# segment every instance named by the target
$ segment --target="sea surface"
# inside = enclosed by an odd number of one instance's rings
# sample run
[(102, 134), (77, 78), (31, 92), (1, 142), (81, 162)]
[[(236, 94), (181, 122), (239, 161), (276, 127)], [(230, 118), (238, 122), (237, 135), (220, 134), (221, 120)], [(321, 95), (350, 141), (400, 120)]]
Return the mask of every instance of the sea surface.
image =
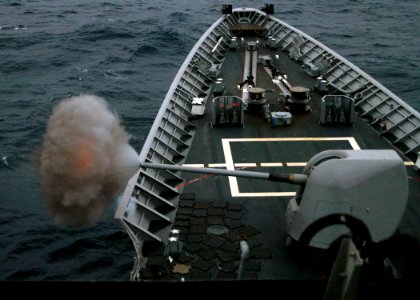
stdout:
[[(64, 98), (81, 94), (93, 94), (103, 97), (118, 114), (127, 131), (133, 135), (130, 144), (139, 152), (175, 74), (194, 44), (210, 25), (220, 17), (222, 4), (231, 3), (234, 7), (247, 6), (262, 8), (267, 1), (197, 1), (88, 0), (0, 0), (0, 265), (0, 280), (128, 281), (135, 252), (128, 236), (113, 216), (116, 206), (112, 206), (95, 226), (79, 229), (56, 225), (48, 214), (40, 189), (40, 180), (34, 164), (34, 153), (40, 145), (52, 108)], [(309, 1), (305, 0), (284, 0), (275, 2), (275, 16), (302, 30), (325, 44), (358, 66), (417, 110), (420, 110), (420, 7), (417, 0), (362, 0), (358, 1), (330, 0)]]

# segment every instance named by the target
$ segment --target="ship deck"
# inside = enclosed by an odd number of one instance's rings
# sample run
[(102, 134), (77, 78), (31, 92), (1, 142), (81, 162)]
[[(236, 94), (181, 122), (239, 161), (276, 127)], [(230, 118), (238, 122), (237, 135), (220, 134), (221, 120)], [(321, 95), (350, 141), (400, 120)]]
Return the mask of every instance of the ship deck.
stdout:
[[(245, 261), (244, 279), (259, 279), (314, 280), (326, 278), (332, 261), (317, 253), (306, 255), (293, 252), (285, 246), (286, 234), (285, 210), (289, 200), (297, 190), (297, 186), (284, 183), (277, 183), (256, 179), (238, 178), (207, 174), (183, 173), (181, 177), (186, 180), (176, 187), (182, 192), (173, 229), (178, 229), (183, 249), (182, 255), (175, 257), (175, 262), (180, 266), (188, 266), (187, 270), (171, 272), (159, 279), (231, 279), (236, 278), (239, 264), (239, 239), (246, 238), (251, 248), (251, 257)], [(323, 126), (318, 124), (321, 96), (317, 91), (313, 91), (310, 114), (293, 115), (292, 125), (273, 127), (258, 115), (244, 113), (244, 127), (211, 126), (211, 101), (207, 101), (206, 115), (190, 121), (196, 126), (193, 140), (185, 165), (234, 169), (274, 173), (300, 173), (308, 160), (317, 153), (329, 149), (393, 149), (392, 145), (363, 119), (356, 115), (354, 126)], [(399, 234), (407, 234), (418, 239), (420, 230), (419, 185), (419, 175), (414, 168), (412, 162), (400, 154), (406, 163), (410, 192), (407, 210), (400, 227)], [(314, 87), (315, 79), (306, 74), (299, 64), (289, 58), (286, 53), (271, 50), (260, 43), (257, 55), (269, 55), (273, 58), (273, 63), (280, 72), (287, 75), (289, 81), (294, 85)], [(245, 55), (244, 46), (227, 53), (220, 75), (224, 82), (227, 95), (241, 96), (241, 91), (236, 86), (243, 81)], [(262, 64), (257, 64), (256, 86), (264, 88), (272, 111), (284, 111), (284, 102), (279, 97), (280, 89), (272, 82), (270, 74), (264, 70)], [(156, 279), (156, 272), (153, 271), (157, 258), (148, 261), (148, 267), (141, 273), (144, 279)], [(227, 233), (217, 234), (226, 229)], [(248, 36), (245, 41), (254, 39)]]

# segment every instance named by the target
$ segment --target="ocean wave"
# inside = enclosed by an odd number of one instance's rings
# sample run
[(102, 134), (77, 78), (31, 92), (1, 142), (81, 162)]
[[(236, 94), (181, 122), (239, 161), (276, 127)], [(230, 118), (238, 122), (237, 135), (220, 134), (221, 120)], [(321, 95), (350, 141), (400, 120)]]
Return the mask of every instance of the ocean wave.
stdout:
[(57, 249), (50, 251), (47, 255), (47, 263), (57, 263), (66, 260), (72, 259), (76, 257), (84, 254), (84, 250), (88, 249), (90, 250), (98, 248), (101, 248), (100, 244), (96, 240), (88, 238), (84, 238), (73, 241), (69, 245), (60, 247)]
[(105, 77), (110, 78), (117, 80), (126, 80), (127, 78), (118, 74), (119, 73), (112, 70), (106, 70), (108, 71), (104, 71), (103, 73)]
[(290, 15), (290, 16), (301, 15), (303, 13), (302, 10), (298, 9), (285, 9), (287, 10), (282, 11), (283, 14)]
[(3, 62), (0, 66), (0, 70), (4, 73), (10, 74), (11, 73), (17, 72), (21, 73), (22, 72), (26, 72), (34, 68), (39, 68), (39, 66), (37, 62), (33, 60), (29, 59), (27, 59), (23, 61), (9, 61)]
[(344, 38), (349, 39), (353, 39), (354, 37), (354, 35), (347, 33), (341, 32), (343, 33), (337, 32), (332, 33), (330, 32), (326, 32), (322, 35), (330, 39), (340, 39)]
[(168, 19), (171, 22), (188, 22), (190, 15), (184, 12), (176, 11), (178, 12), (173, 12), (169, 14)]
[(66, 10), (62, 12), (62, 14), (67, 15), (76, 15), (79, 13), (75, 10)]
[[(27, 37), (24, 38), (20, 37), (6, 36), (2, 36), (4, 37), (0, 37), (0, 43), (2, 46), (2, 50), (21, 50), (27, 47), (28, 47), (39, 44), (42, 40), (39, 38), (35, 36)], [(45, 42), (45, 37), (43, 39)], [(9, 63), (11, 62), (7, 62), (5, 63)]]
[(394, 45), (386, 44), (382, 42), (377, 42), (372, 45), (376, 48), (389, 48), (394, 47)]
[(158, 48), (151, 45), (143, 45), (139, 47), (132, 53), (134, 55), (132, 56), (140, 57), (146, 55), (159, 55), (160, 53), (159, 49)]
[(18, 242), (17, 244), (13, 250), (8, 253), (8, 259), (17, 258), (26, 253), (36, 251), (44, 248), (49, 244), (54, 241), (57, 240), (57, 236), (56, 238), (51, 237), (51, 231), (48, 235), (44, 236), (39, 235), (39, 233), (37, 233), (36, 238), (32, 238), (22, 241)]
[(24, 25), (20, 25), (21, 24), (17, 25), (6, 25), (0, 26), (0, 30), (24, 30), (29, 29)]
[[(15, 216), (13, 215), (8, 215), (10, 216), (4, 215), (6, 214), (2, 211), (1, 210), (2, 216), (2, 218), (0, 220), (0, 225), (4, 225), (12, 223), (15, 219)], [(5, 164), (3, 162), (0, 166)]]
[(26, 270), (19, 270), (6, 277), (7, 280), (31, 280), (37, 279), (45, 274), (45, 271), (38, 269), (28, 269)]
[(130, 59), (118, 56), (107, 56), (98, 63), (98, 65), (108, 65), (112, 64), (127, 63), (129, 60)]
[(123, 7), (123, 5), (110, 2), (103, 2), (105, 3), (101, 3), (100, 6), (106, 8), (118, 9), (122, 9)]
[(22, 4), (18, 2), (12, 2), (8, 4), (5, 5), (7, 6), (14, 7), (18, 6), (22, 6)]
[(77, 269), (76, 273), (81, 275), (97, 271), (101, 271), (101, 272), (105, 269), (103, 268), (111, 267), (114, 265), (114, 261), (112, 258), (108, 257), (101, 257), (100, 259), (96, 259), (85, 263), (80, 267)]
[(132, 39), (136, 37), (125, 28), (120, 28), (112, 27), (104, 25), (85, 25), (76, 33), (79, 39), (90, 42), (102, 41), (116, 39)]
[[(27, 158), (25, 154), (22, 154), (18, 153), (16, 154), (9, 154), (1, 155), (0, 153), (0, 168), (13, 170), (13, 169), (18, 167), (21, 162), (27, 161)], [(12, 144), (16, 147), (20, 145), (16, 145), (16, 141)], [(0, 221), (1, 225), (2, 221)]]

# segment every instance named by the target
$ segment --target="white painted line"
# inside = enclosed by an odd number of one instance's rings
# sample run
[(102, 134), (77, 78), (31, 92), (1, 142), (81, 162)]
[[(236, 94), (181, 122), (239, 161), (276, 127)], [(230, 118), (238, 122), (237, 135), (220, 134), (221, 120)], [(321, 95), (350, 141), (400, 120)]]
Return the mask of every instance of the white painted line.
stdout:
[(262, 142), (281, 141), (279, 142), (286, 141), (348, 141), (352, 146), (354, 150), (360, 150), (360, 148), (357, 143), (353, 137), (293, 137), (295, 138), (287, 137), (282, 137), (278, 138), (233, 138), (223, 139), (221, 140), (225, 140), (229, 142)]
[(255, 167), (258, 165), (255, 163), (235, 163), (235, 165), (234, 163), (235, 167)]
[[(228, 170), (235, 170), (235, 167), (239, 168), (242, 167), (256, 167), (257, 163), (234, 163), (230, 145), (231, 142), (257, 142), (278, 141), (282, 142), (286, 141), (338, 141), (336, 140), (348, 141), (354, 150), (360, 150), (361, 148), (353, 137), (330, 137), (326, 138), (320, 137), (298, 137), (294, 138), (246, 138), (222, 139), (223, 150), (226, 163), (218, 163), (208, 164), (208, 167), (221, 168), (226, 168)], [(291, 197), (295, 196), (295, 192), (269, 192), (247, 193), (240, 193), (237, 178), (229, 175), (229, 184), (232, 197)], [(285, 167), (285, 163), (287, 167), (306, 167), (307, 162), (269, 162), (265, 163), (260, 163), (260, 167)], [(199, 167), (204, 167), (206, 164), (184, 164), (184, 166)], [(412, 166), (415, 164), (410, 161), (405, 161), (404, 166)]]
[[(233, 158), (230, 146), (230, 142), (264, 142), (277, 141), (281, 142), (294, 141), (348, 141), (354, 150), (360, 150), (360, 148), (356, 141), (353, 137), (297, 137), (293, 138), (287, 137), (281, 138), (244, 138), (222, 139), (222, 143), (226, 164), (228, 170), (234, 170), (234, 165)], [(286, 196), (293, 196), (296, 194), (293, 192), (280, 192), (258, 193), (241, 193), (239, 190), (239, 186), (236, 177), (229, 176), (229, 183), (232, 197), (263, 197)], [(284, 163), (261, 163), (261, 166), (284, 166)], [(305, 166), (307, 163), (293, 162), (287, 164), (287, 166)]]
[(263, 167), (284, 167), (284, 163), (280, 162), (281, 163), (277, 163), (273, 162), (274, 163), (262, 163), (260, 164), (262, 168)]
[[(240, 193), (239, 188), (238, 182), (236, 177), (229, 176), (229, 184), (231, 192), (231, 197), (281, 197), (294, 196), (296, 192), (267, 192), (259, 193)], [(223, 150), (226, 162), (227, 169), (231, 168), (232, 170), (234, 167), (232, 153), (230, 147), (229, 139), (222, 139)]]
[(225, 168), (226, 166), (226, 164), (224, 163), (215, 163), (211, 164), (208, 164), (208, 167), (213, 168)]
[(287, 162), (287, 166), (290, 167), (305, 167), (307, 163), (305, 162)]
[(282, 197), (295, 196), (296, 193), (294, 192), (259, 192), (257, 193), (241, 193), (233, 194), (232, 192), (232, 197)]
[(354, 150), (361, 150), (361, 149), (357, 143), (355, 139), (356, 138), (350, 137), (349, 138), (349, 142)]
[[(272, 163), (260, 163), (261, 168), (262, 167), (285, 167), (284, 164), (286, 164), (286, 167), (305, 167), (307, 163), (308, 162), (284, 162), (286, 163), (278, 162), (274, 162)], [(235, 168), (246, 167), (257, 167), (257, 163), (236, 163), (234, 164)], [(215, 163), (213, 164), (208, 164), (208, 167), (213, 168), (225, 168), (227, 164), (223, 163)], [(205, 167), (205, 164), (183, 164), (182, 166), (196, 167), (199, 168)], [(413, 166), (415, 162), (409, 161), (405, 161), (404, 164), (406, 166)]]
[[(226, 163), (226, 169), (229, 170), (234, 170), (234, 164), (229, 142), (224, 139), (222, 139), (222, 145), (225, 159)], [(236, 177), (230, 176), (228, 178), (232, 197), (234, 197), (234, 195), (239, 194), (239, 190), (238, 183)]]

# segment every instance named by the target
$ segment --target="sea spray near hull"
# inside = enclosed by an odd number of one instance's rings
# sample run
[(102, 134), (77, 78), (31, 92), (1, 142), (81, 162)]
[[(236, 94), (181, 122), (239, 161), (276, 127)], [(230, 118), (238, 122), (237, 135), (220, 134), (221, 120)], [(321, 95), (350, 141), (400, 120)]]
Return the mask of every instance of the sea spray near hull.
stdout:
[(55, 107), (48, 123), (42, 146), (39, 150), (38, 163), (38, 168), (42, 181), (42, 188), (49, 211), (57, 223), (70, 225), (79, 227), (92, 225), (99, 220), (105, 208), (113, 202), (129, 178), (135, 173), (139, 165), (136, 153), (128, 143), (130, 136), (120, 124), (118, 117), (109, 110), (106, 101), (100, 97), (88, 95), (82, 95), (63, 100)]

